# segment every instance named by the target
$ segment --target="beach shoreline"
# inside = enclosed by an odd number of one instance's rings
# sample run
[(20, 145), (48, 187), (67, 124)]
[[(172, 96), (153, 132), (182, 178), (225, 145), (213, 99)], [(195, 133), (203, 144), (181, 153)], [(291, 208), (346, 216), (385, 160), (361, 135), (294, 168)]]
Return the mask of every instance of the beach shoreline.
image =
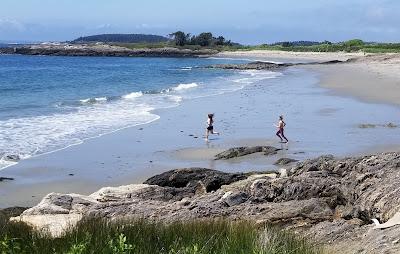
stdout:
[(400, 68), (400, 54), (395, 53), (365, 54), (361, 52), (352, 53), (340, 52), (294, 52), (282, 51), (260, 50), (255, 50), (251, 51), (246, 51), (224, 52), (217, 55), (221, 57), (246, 58), (257, 60), (265, 60), (272, 59), (286, 61), (331, 61), (333, 60), (346, 61), (350, 59), (358, 59), (347, 63), (333, 64), (328, 66), (324, 65), (302, 66), (302, 67), (311, 69), (320, 74), (320, 86), (330, 89), (335, 93), (342, 96), (352, 96), (367, 102), (392, 104), (398, 106), (400, 105)]
[[(182, 105), (171, 110), (158, 110), (157, 114), (161, 114), (161, 119), (146, 125), (129, 128), (86, 141), (82, 144), (54, 153), (22, 161), (17, 165), (1, 171), (2, 176), (15, 178), (15, 180), (0, 183), (4, 191), (0, 196), (0, 203), (3, 207), (19, 205), (30, 206), (35, 204), (45, 195), (50, 192), (71, 192), (88, 194), (104, 186), (117, 186), (125, 184), (140, 183), (147, 178), (170, 169), (188, 167), (205, 167), (230, 172), (266, 170), (278, 169), (272, 164), (281, 157), (289, 157), (299, 160), (316, 157), (325, 153), (332, 153), (340, 157), (348, 155), (397, 150), (398, 140), (368, 138), (369, 133), (378, 137), (396, 132), (398, 129), (379, 128), (362, 130), (356, 127), (357, 124), (370, 124), (361, 118), (355, 120), (348, 127), (345, 123), (337, 125), (345, 128), (347, 132), (345, 136), (351, 139), (355, 135), (362, 135), (348, 144), (348, 148), (342, 147), (332, 150), (333, 143), (319, 144), (317, 148), (312, 144), (319, 143), (306, 133), (310, 131), (301, 122), (301, 118), (297, 119), (299, 112), (292, 100), (298, 95), (303, 96), (308, 100), (316, 97), (333, 101), (329, 104), (323, 103), (318, 106), (309, 105), (304, 109), (313, 117), (318, 117), (323, 122), (321, 127), (317, 127), (318, 135), (322, 137), (327, 134), (321, 131), (329, 127), (331, 120), (344, 114), (342, 106), (336, 105), (335, 101), (357, 105), (361, 108), (369, 106), (373, 110), (376, 102), (384, 104), (378, 106), (387, 111), (398, 112), (398, 107), (388, 100), (365, 100), (359, 95), (337, 90), (328, 81), (333, 80), (340, 83), (344, 78), (351, 79), (364, 74), (349, 75), (338, 78), (336, 68), (344, 68), (358, 63), (323, 66), (303, 67), (292, 67), (283, 71), (285, 76), (260, 82), (238, 91), (186, 101)], [(264, 103), (266, 95), (270, 93), (272, 88), (276, 94), (287, 94), (288, 98), (284, 100), (293, 108), (287, 114), (291, 123), (295, 122), (298, 126), (291, 126), (288, 130), (289, 139), (296, 133), (303, 135), (290, 143), (289, 151), (284, 150), (276, 156), (269, 157), (255, 156), (227, 161), (214, 161), (213, 156), (218, 152), (233, 147), (259, 145), (279, 145), (274, 134), (273, 124), (277, 117), (269, 112), (281, 112), (282, 106), (278, 100), (270, 103), (278, 104), (275, 110)], [(202, 116), (217, 110), (217, 129), (223, 133), (221, 137), (213, 137), (210, 144), (201, 139), (204, 134), (203, 126), (205, 121)], [(307, 59), (308, 54), (285, 54), (280, 52), (280, 59), (294, 61), (336, 60), (328, 57), (322, 59), (322, 54), (313, 54)], [(251, 53), (247, 55), (241, 53), (239, 57), (266, 60), (273, 58), (279, 60), (277, 54), (270, 58), (265, 54)], [(280, 84), (293, 82), (299, 91), (288, 93)], [(370, 123), (383, 125), (396, 119), (396, 116), (379, 119)], [(339, 60), (346, 60), (360, 54), (344, 54)], [(353, 102), (354, 98), (360, 98), (366, 104)], [(361, 136), (367, 138), (365, 144), (361, 143)], [(238, 57), (224, 54), (220, 57)], [(357, 67), (351, 71), (359, 73)], [(392, 77), (386, 81), (390, 84)], [(385, 76), (378, 79), (386, 80)]]

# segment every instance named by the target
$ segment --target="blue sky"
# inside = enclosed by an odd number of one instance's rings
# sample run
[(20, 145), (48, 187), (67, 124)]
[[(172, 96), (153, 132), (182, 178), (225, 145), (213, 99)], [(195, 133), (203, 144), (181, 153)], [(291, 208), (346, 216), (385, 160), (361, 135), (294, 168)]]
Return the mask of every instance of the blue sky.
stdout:
[(277, 41), (296, 40), (320, 40), (341, 41), (353, 38), (358, 38), (368, 41), (387, 41), (391, 42), (400, 41), (400, 1), (396, 0), (284, 0), (277, 1), (261, 0), (204, 0), (200, 1), (180, 0), (149, 0), (143, 1), (129, 0), (1, 0), (0, 11), (0, 41), (46, 41), (69, 40), (84, 35), (104, 33), (144, 33), (164, 35), (179, 30), (194, 33), (209, 31), (241, 43), (248, 44), (268, 43)]

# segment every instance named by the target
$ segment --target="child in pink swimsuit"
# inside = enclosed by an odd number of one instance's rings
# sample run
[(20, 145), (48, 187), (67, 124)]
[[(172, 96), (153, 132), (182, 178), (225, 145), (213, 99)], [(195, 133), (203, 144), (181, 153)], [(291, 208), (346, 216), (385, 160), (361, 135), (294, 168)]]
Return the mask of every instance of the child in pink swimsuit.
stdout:
[(276, 133), (276, 134), (280, 139), (282, 143), (284, 138), (286, 141), (285, 143), (289, 142), (287, 141), (289, 140), (285, 137), (284, 132), (284, 128), (286, 125), (286, 124), (283, 120), (283, 116), (281, 116), (283, 115), (279, 116), (279, 121), (277, 126), (275, 126), (279, 129), (278, 130)]

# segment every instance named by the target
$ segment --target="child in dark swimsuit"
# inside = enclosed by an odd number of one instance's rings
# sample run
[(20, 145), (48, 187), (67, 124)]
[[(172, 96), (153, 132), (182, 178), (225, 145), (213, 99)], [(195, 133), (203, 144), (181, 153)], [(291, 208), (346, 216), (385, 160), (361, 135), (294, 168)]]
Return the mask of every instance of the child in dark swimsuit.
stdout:
[(279, 121), (277, 126), (275, 126), (279, 129), (278, 130), (276, 133), (276, 134), (280, 139), (282, 143), (283, 141), (283, 137), (286, 141), (287, 144), (288, 140), (285, 136), (284, 133), (284, 128), (286, 125), (286, 124), (283, 120), (283, 116), (281, 116), (283, 115), (279, 116)]
[(213, 126), (214, 119), (213, 121), (214, 114), (208, 114), (207, 125), (205, 139), (208, 140), (208, 137), (210, 133), (213, 134), (218, 134), (219, 136), (219, 133), (214, 131)]

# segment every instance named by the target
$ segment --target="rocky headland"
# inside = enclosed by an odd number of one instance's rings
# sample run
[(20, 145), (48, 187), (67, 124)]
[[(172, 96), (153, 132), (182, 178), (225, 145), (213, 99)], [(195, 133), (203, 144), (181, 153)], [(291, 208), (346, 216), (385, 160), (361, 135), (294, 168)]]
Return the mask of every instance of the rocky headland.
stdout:
[(43, 44), (27, 45), (14, 47), (0, 48), (0, 54), (10, 54), (33, 55), (63, 56), (97, 56), (120, 57), (195, 57), (213, 55), (218, 53), (218, 50), (206, 49), (201, 49), (197, 50), (174, 48), (175, 47), (152, 48), (136, 48), (132, 49), (124, 47), (104, 44), (76, 44), (59, 43), (55, 44)]
[[(198, 219), (229, 218), (233, 220), (252, 220), (262, 224), (267, 223), (277, 225), (299, 233), (326, 247), (334, 253), (400, 253), (400, 247), (400, 199), (400, 153), (393, 152), (358, 157), (340, 158), (325, 156), (300, 162), (277, 172), (237, 173), (226, 173), (210, 169), (190, 168), (172, 170), (150, 178), (142, 184), (135, 184), (117, 187), (105, 187), (90, 195), (50, 193), (36, 206), (24, 211), (21, 215), (12, 219), (23, 221), (41, 230), (48, 230), (54, 235), (58, 235), (69, 226), (74, 225), (83, 218), (98, 217), (114, 219), (139, 218), (166, 222)], [(252, 153), (275, 153), (271, 147), (231, 149), (220, 154), (216, 159), (226, 159)], [(284, 158), (282, 164), (293, 161), (288, 158)]]

